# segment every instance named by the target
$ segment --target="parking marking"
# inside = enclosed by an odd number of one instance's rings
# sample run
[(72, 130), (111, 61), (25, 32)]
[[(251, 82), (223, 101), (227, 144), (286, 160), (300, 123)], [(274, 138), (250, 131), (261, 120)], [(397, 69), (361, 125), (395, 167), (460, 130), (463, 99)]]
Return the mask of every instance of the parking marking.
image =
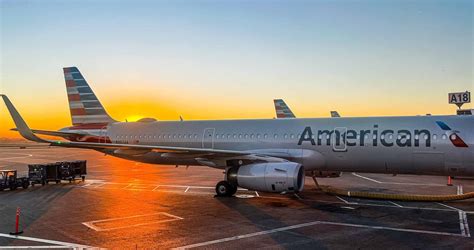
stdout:
[(50, 240), (38, 238), (23, 236), (15, 236), (7, 234), (0, 233), (0, 237), (10, 238), (14, 239), (30, 241), (58, 245), (62, 246), (62, 248), (69, 247), (83, 249), (93, 249), (93, 247), (91, 246), (83, 245), (72, 243), (64, 242), (60, 241)]
[(12, 157), (0, 158), (0, 160), (8, 160), (12, 159), (25, 158), (34, 156), (31, 154), (15, 153), (6, 153), (8, 154), (21, 155), (25, 155), (23, 156)]
[[(107, 219), (99, 220), (84, 222), (82, 224), (96, 231), (108, 231), (127, 228), (148, 225), (174, 221), (179, 220), (183, 220), (184, 218), (177, 216), (164, 212), (160, 212), (158, 213), (148, 214), (123, 217)], [(127, 219), (135, 219), (141, 217), (152, 216), (154, 215), (163, 215), (167, 217), (170, 217), (172, 219), (167, 219), (147, 222), (145, 223), (131, 224), (124, 226), (115, 227), (109, 228), (102, 228), (99, 226), (93, 225), (98, 223), (105, 222), (115, 221)]]
[(346, 204), (359, 204), (355, 202), (350, 202), (338, 196), (334, 196), (337, 198), (342, 201)]
[(373, 179), (353, 172), (352, 175), (356, 176), (357, 177), (365, 179), (370, 181), (375, 182), (379, 184), (384, 184), (401, 185), (405, 185), (422, 186), (438, 186), (442, 187), (446, 186), (442, 184), (430, 183), (416, 183), (392, 182), (384, 182)]
[[(0, 249), (66, 249), (75, 249), (78, 248), (73, 246), (67, 245), (46, 245), (44, 246), (0, 246)], [(94, 249), (93, 247), (92, 249)]]
[(387, 201), (390, 203), (398, 207), (402, 208), (403, 206), (400, 205), (394, 202), (390, 201)]
[(380, 183), (379, 184), (383, 182), (381, 182), (371, 178), (360, 175), (354, 172), (351, 174), (357, 177), (362, 178), (376, 183)]
[(190, 188), (189, 185), (184, 192), (186, 193)]
[(184, 246), (176, 248), (174, 249), (187, 249), (206, 246), (220, 243), (238, 240), (248, 238), (264, 235), (280, 232), (301, 228), (306, 227), (317, 225), (325, 225), (340, 226), (360, 228), (365, 228), (377, 230), (382, 230), (403, 232), (412, 233), (418, 233), (436, 235), (452, 236), (459, 237), (465, 237), (464, 235), (445, 232), (432, 231), (411, 229), (376, 226), (365, 225), (361, 224), (341, 223), (326, 221), (314, 221), (312, 222), (305, 223), (284, 227), (268, 230), (258, 232), (235, 236), (220, 239), (198, 243)]

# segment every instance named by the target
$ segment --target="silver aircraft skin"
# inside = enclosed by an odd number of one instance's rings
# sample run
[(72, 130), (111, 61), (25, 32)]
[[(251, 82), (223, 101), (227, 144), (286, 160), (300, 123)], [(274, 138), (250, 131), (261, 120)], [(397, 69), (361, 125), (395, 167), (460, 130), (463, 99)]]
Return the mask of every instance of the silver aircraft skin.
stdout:
[[(176, 165), (202, 165), (226, 170), (224, 180), (215, 185), (218, 196), (234, 195), (237, 186), (259, 191), (278, 192), (302, 191), (304, 183), (304, 171), (334, 171), (403, 174), (474, 176), (474, 116), (402, 116), (398, 117), (316, 118), (225, 120), (157, 121), (153, 119), (144, 119), (138, 122), (118, 122), (112, 119), (105, 112), (94, 110), (92, 114), (87, 110), (91, 105), (87, 102), (97, 102), (98, 109), (104, 109), (87, 84), (85, 88), (91, 93), (76, 93), (71, 81), (68, 85), (67, 79), (74, 79), (78, 85), (85, 81), (82, 75), (71, 77), (66, 71), (78, 72), (77, 67), (65, 68), (72, 117), (82, 129), (74, 130), (68, 128), (57, 131), (31, 130), (7, 97), (2, 95), (20, 134), (27, 139), (40, 142), (46, 142), (54, 146), (94, 149), (113, 156), (146, 163)], [(49, 134), (68, 138), (69, 141), (54, 141), (42, 139), (35, 134)], [(94, 95), (84, 100), (80, 97)], [(85, 132), (89, 128), (94, 132)], [(88, 134), (81, 137), (82, 132)]]

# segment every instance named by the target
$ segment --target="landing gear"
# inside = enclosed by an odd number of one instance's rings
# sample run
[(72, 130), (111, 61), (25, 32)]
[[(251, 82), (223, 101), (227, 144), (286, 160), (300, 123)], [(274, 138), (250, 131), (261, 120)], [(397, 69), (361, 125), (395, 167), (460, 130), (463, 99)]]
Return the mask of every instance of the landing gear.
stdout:
[(227, 181), (220, 181), (216, 186), (216, 195), (219, 197), (228, 197), (233, 196), (236, 192), (238, 187), (233, 185)]

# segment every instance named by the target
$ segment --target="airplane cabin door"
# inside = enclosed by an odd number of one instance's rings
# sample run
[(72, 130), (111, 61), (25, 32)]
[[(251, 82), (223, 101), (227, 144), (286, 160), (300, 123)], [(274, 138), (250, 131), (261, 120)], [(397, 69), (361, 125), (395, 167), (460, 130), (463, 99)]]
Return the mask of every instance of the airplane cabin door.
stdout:
[(215, 128), (206, 128), (205, 130), (204, 128), (202, 143), (202, 148), (214, 148), (214, 140)]

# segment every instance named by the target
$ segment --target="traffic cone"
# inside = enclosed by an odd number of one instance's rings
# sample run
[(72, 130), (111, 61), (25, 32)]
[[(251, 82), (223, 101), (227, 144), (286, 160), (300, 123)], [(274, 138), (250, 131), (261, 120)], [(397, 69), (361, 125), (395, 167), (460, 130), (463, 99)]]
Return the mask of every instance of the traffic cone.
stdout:
[(20, 211), (20, 207), (17, 207), (16, 214), (16, 215), (15, 232), (10, 232), (10, 235), (18, 235), (23, 233), (23, 231), (19, 231), (19, 227)]
[(452, 177), (450, 176), (448, 176), (448, 181), (447, 186), (452, 186), (453, 185), (452, 182)]

